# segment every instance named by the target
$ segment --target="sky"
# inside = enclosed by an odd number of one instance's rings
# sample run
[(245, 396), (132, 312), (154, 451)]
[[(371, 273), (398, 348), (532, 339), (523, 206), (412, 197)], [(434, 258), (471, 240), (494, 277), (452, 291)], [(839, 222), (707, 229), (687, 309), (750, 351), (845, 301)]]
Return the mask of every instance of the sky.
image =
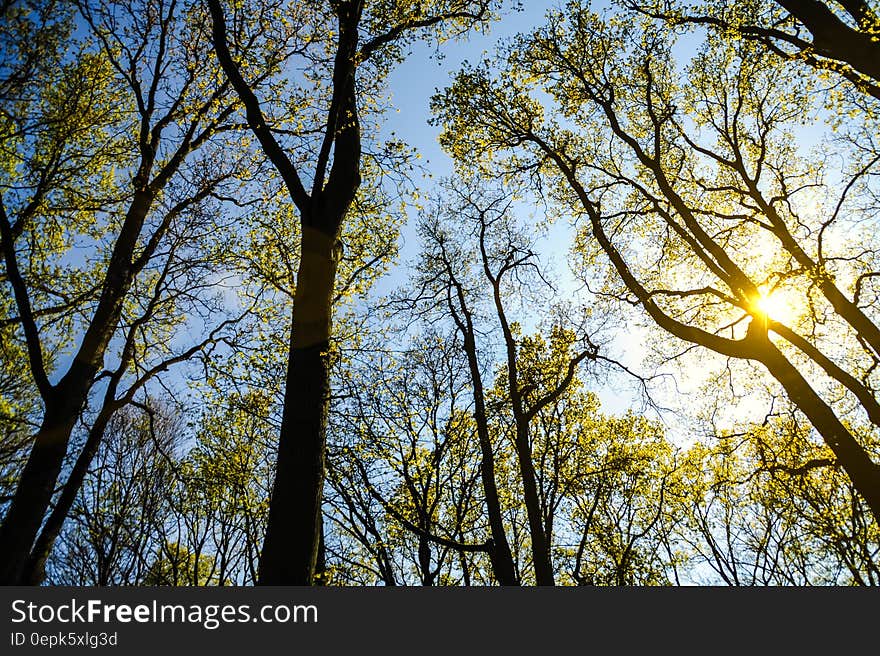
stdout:
[[(431, 95), (451, 83), (453, 77), (465, 61), (477, 62), (486, 54), (491, 53), (500, 41), (540, 25), (547, 10), (558, 4), (558, 0), (528, 0), (520, 11), (505, 11), (500, 21), (493, 23), (488, 34), (472, 34), (470, 38), (443, 44), (441, 58), (436, 57), (436, 50), (430, 43), (416, 42), (410, 56), (392, 71), (388, 85), (394, 109), (382, 123), (380, 137), (401, 139), (421, 155), (420, 163), (431, 173), (434, 180), (452, 173), (452, 161), (441, 149), (438, 142), (440, 128), (429, 124)], [(414, 215), (411, 214), (409, 223), (403, 230), (399, 262), (379, 286), (383, 292), (405, 282), (408, 272), (407, 263), (412, 262), (418, 252), (418, 243), (412, 230)], [(53, 381), (66, 371), (73, 352), (61, 354), (57, 367), (53, 373)], [(201, 326), (197, 326), (179, 337), (184, 348), (197, 340), (190, 332), (197, 335)], [(421, 194), (428, 193), (433, 182), (426, 179), (419, 182)]]
[[(429, 43), (416, 43), (410, 55), (390, 75), (388, 85), (394, 109), (382, 123), (380, 137), (401, 139), (419, 153), (423, 167), (430, 171), (435, 181), (452, 173), (452, 161), (441, 149), (438, 142), (440, 127), (430, 125), (430, 100), (433, 94), (447, 86), (465, 62), (477, 63), (481, 58), (492, 53), (500, 42), (541, 25), (548, 10), (559, 5), (562, 0), (527, 0), (520, 11), (507, 11), (500, 20), (492, 24), (488, 34), (472, 34), (468, 39), (444, 44), (441, 58), (436, 58), (434, 47)], [(413, 228), (415, 215), (411, 212), (409, 224), (402, 231), (401, 249), (398, 263), (378, 287), (381, 293), (405, 282), (409, 271), (408, 264), (414, 261), (418, 253), (418, 243)], [(615, 355), (635, 370), (639, 370), (644, 350), (644, 332), (629, 326), (614, 343)], [(563, 275), (570, 241), (570, 233), (563, 222), (558, 222), (544, 242), (547, 252), (552, 254), (556, 270)], [(621, 412), (638, 404), (638, 399), (619, 388), (605, 385), (595, 389), (607, 411)], [(430, 193), (433, 181), (425, 179), (420, 184), (422, 196)], [(606, 6), (608, 2), (597, 2), (596, 7)], [(527, 316), (523, 322), (529, 329)]]
[[(401, 139), (421, 155), (420, 163), (430, 172), (435, 181), (453, 172), (453, 161), (439, 146), (440, 127), (430, 125), (430, 100), (433, 94), (449, 85), (465, 62), (475, 64), (488, 55), (503, 41), (542, 25), (547, 11), (560, 5), (560, 0), (528, 0), (520, 11), (508, 12), (497, 22), (492, 25), (488, 34), (473, 34), (468, 40), (444, 44), (440, 60), (433, 56), (434, 50), (430, 44), (417, 43), (406, 60), (393, 71), (389, 78), (389, 87), (394, 110), (383, 125), (382, 136)], [(418, 240), (413, 230), (415, 214), (411, 211), (408, 224), (402, 229), (399, 262), (377, 287), (383, 293), (398, 284), (405, 282), (408, 270), (407, 263), (414, 261), (418, 254)], [(544, 241), (558, 274), (564, 278), (566, 256), (570, 243), (570, 232), (564, 223), (558, 221)], [(606, 411), (622, 412), (639, 401), (617, 387), (602, 386), (596, 390)], [(625, 351), (627, 365), (637, 365), (643, 354), (641, 334), (630, 331), (628, 339), (617, 344), (617, 349)], [(430, 192), (432, 181), (425, 179), (420, 183), (422, 196)], [(595, 6), (600, 8), (608, 3), (597, 2)], [(561, 284), (573, 286), (571, 280)]]
[[(383, 124), (382, 136), (389, 138), (393, 135), (415, 149), (421, 157), (420, 164), (432, 174), (434, 181), (454, 172), (452, 160), (441, 148), (438, 141), (441, 127), (430, 125), (430, 100), (434, 94), (451, 84), (455, 75), (465, 62), (478, 63), (485, 55), (491, 55), (500, 42), (541, 24), (546, 11), (559, 3), (553, 0), (528, 0), (520, 11), (506, 11), (500, 20), (492, 24), (487, 34), (473, 34), (466, 40), (444, 44), (441, 58), (435, 57), (435, 49), (429, 43), (417, 42), (408, 58), (389, 75), (389, 87), (394, 110)], [(414, 257), (418, 248), (411, 221), (402, 232), (401, 255), (403, 260)], [(431, 188), (431, 180), (422, 180), (421, 185), (423, 193)]]
[[(420, 154), (422, 163), (435, 180), (451, 174), (453, 169), (452, 161), (441, 149), (438, 142), (440, 127), (428, 124), (431, 114), (429, 104), (433, 94), (449, 85), (465, 61), (475, 64), (486, 55), (491, 55), (500, 43), (520, 33), (527, 32), (543, 24), (546, 11), (560, 5), (562, 0), (526, 0), (521, 11), (507, 13), (491, 27), (488, 35), (474, 34), (467, 40), (443, 45), (443, 58), (432, 57), (434, 50), (429, 44), (416, 44), (408, 58), (391, 73), (389, 87), (394, 110), (382, 125), (382, 136), (400, 138)], [(648, 353), (646, 346), (650, 328), (633, 323), (621, 328), (610, 346), (610, 354), (635, 372), (646, 372), (643, 360)], [(592, 387), (599, 397), (606, 412), (619, 413), (643, 407), (641, 395), (625, 374), (611, 378), (611, 382), (595, 382)], [(718, 365), (717, 360), (704, 352), (705, 368), (676, 370), (676, 388), (654, 389), (655, 400), (674, 408), (679, 400), (698, 392), (710, 368)], [(571, 242), (571, 230), (564, 221), (557, 221), (546, 239), (544, 256), (550, 255), (564, 291), (574, 293), (575, 285), (567, 271), (566, 258)], [(377, 287), (382, 294), (407, 280), (408, 265), (417, 259), (419, 244), (413, 228), (415, 215), (411, 210), (409, 223), (403, 228), (398, 263)], [(677, 433), (682, 442), (689, 442), (694, 426), (678, 412), (660, 415), (670, 432)], [(673, 51), (683, 66), (694, 52), (697, 41), (682, 36)], [(817, 136), (807, 123), (798, 138), (802, 145), (812, 145)], [(762, 414), (763, 405), (752, 407), (740, 404), (735, 411)], [(426, 179), (420, 183), (422, 197), (430, 193), (433, 183)], [(610, 4), (605, 1), (596, 1), (593, 9), (600, 12)], [(528, 330), (528, 317), (523, 322)]]
[(451, 160), (443, 153), (438, 144), (439, 128), (430, 126), (427, 121), (430, 116), (429, 101), (434, 92), (447, 86), (465, 61), (477, 63), (485, 53), (491, 54), (500, 41), (540, 25), (547, 10), (559, 4), (549, 0), (528, 0), (521, 11), (506, 13), (501, 20), (493, 24), (486, 35), (474, 34), (468, 40), (443, 45), (443, 59), (432, 58), (433, 48), (423, 43), (416, 44), (410, 56), (391, 73), (389, 86), (392, 92), (392, 100), (398, 112), (385, 124), (387, 132), (393, 131), (407, 143), (414, 147), (430, 162), (438, 177), (451, 172)]

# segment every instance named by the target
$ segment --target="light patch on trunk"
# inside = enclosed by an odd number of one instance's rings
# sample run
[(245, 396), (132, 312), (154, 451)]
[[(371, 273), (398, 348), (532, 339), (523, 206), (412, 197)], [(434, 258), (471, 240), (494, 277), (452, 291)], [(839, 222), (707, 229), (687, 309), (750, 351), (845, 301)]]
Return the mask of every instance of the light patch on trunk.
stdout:
[(306, 348), (328, 341), (330, 336), (331, 316), (331, 304), (337, 265), (333, 237), (313, 228), (302, 227), (302, 246), (300, 263), (297, 275), (294, 302), (292, 348)]

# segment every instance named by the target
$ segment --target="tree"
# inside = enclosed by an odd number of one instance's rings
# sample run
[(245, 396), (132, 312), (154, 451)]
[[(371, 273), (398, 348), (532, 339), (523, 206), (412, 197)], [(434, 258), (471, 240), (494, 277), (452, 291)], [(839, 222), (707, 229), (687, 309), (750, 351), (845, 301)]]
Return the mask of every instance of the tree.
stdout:
[(155, 586), (203, 586), (222, 583), (222, 579), (215, 579), (213, 573), (216, 569), (214, 559), (206, 555), (195, 555), (188, 551), (178, 543), (169, 543), (164, 546), (163, 552), (159, 559), (152, 563), (144, 580), (144, 585)]
[(661, 2), (625, 2), (626, 6), (674, 25), (702, 25), (727, 35), (753, 40), (785, 60), (800, 61), (820, 71), (831, 71), (851, 82), (860, 91), (880, 99), (880, 50), (876, 37), (880, 30), (880, 23), (876, 3), (865, 0), (848, 0), (841, 2), (780, 0), (753, 3), (731, 2), (714, 2), (705, 6), (689, 6), (665, 1)]
[(198, 576), (207, 581), (198, 585), (256, 584), (260, 544), (265, 528), (274, 445), (271, 437), (276, 426), (270, 419), (271, 397), (265, 393), (253, 392), (246, 395), (233, 395), (213, 403), (214, 410), (205, 414), (197, 430), (195, 444), (181, 461), (176, 487), (168, 492), (168, 503), (175, 519), (162, 533), (165, 544), (175, 545), (191, 558), (191, 564), (199, 566)]
[(155, 404), (142, 409), (129, 406), (116, 414), (108, 424), (105, 437), (89, 468), (70, 511), (70, 519), (59, 539), (59, 547), (48, 562), (48, 580), (54, 585), (135, 585), (144, 583), (152, 561), (163, 548), (158, 539), (161, 527), (170, 519), (171, 511), (168, 501), (168, 490), (173, 487), (181, 419), (173, 410)]
[[(694, 445), (685, 457), (689, 469), (690, 509), (683, 513), (684, 521), (676, 530), (681, 539), (693, 548), (693, 571), (711, 570), (710, 583), (722, 582), (728, 585), (877, 585), (878, 526), (827, 446), (814, 444), (809, 425), (800, 420), (795, 409), (782, 404), (759, 425), (747, 425), (734, 432), (721, 433), (713, 446)], [(706, 580), (706, 574), (697, 574), (697, 581)]]
[[(483, 273), (490, 286), (496, 317), (502, 332), (506, 362), (504, 377), (506, 384), (505, 395), (514, 423), (514, 443), (523, 489), (523, 498), (526, 508), (537, 585), (554, 585), (554, 570), (551, 557), (552, 524), (549, 513), (541, 513), (541, 492), (534, 465), (531, 426), (538, 414), (566, 391), (573, 381), (579, 363), (589, 358), (596, 359), (597, 349), (587, 334), (579, 351), (569, 356), (569, 347), (575, 343), (571, 338), (562, 350), (563, 357), (555, 362), (559, 369), (542, 376), (533, 370), (531, 380), (523, 380), (519, 362), (522, 348), (528, 349), (529, 344), (519, 344), (515, 333), (516, 327), (509, 319), (502, 291), (504, 287), (512, 287), (522, 292), (528, 278), (517, 269), (535, 266), (534, 253), (505, 212), (497, 213), (478, 210), (478, 241)], [(557, 326), (554, 331), (554, 337), (565, 331)], [(544, 394), (528, 394), (540, 388)]]
[(357, 367), (348, 367), (345, 400), (335, 405), (331, 417), (331, 436), (328, 461), (330, 487), (328, 521), (328, 559), (351, 580), (360, 580), (370, 570), (386, 585), (408, 584), (413, 580), (423, 585), (451, 584), (456, 581), (484, 580), (486, 555), (492, 556), (491, 539), (486, 540), (485, 513), (479, 487), (480, 473), (478, 448), (471, 438), (475, 429), (470, 411), (467, 368), (453, 338), (427, 329), (401, 352), (389, 350), (365, 354)]
[(495, 447), (490, 431), (490, 418), (487, 405), (480, 350), (477, 340), (479, 320), (472, 308), (477, 291), (471, 279), (473, 256), (445, 230), (441, 221), (442, 202), (437, 204), (438, 213), (424, 218), (422, 230), (426, 244), (424, 261), (416, 281), (415, 293), (403, 304), (418, 312), (425, 312), (418, 305), (427, 305), (428, 311), (438, 310), (451, 318), (467, 361), (473, 399), (474, 420), (481, 451), (481, 477), (494, 550), (490, 553), (496, 578), (503, 585), (515, 585), (520, 582), (504, 524), (501, 502), (496, 478)]
[[(422, 32), (442, 38), (462, 34), (489, 21), (495, 0), (437, 2), (424, 9), (421, 3), (363, 2), (359, 0), (339, 0), (320, 7), (302, 4), (264, 6), (269, 22), (297, 24), (291, 49), (314, 84), (310, 88), (295, 81), (293, 121), (308, 127), (301, 133), (315, 138), (282, 143), (273, 128), (271, 109), (259, 97), (241, 61), (247, 54), (237, 31), (230, 32), (221, 0), (210, 0), (213, 44), (220, 64), (245, 107), (248, 124), (272, 165), (276, 168), (299, 215), (300, 246), (277, 467), (260, 569), (261, 583), (309, 585), (313, 579), (320, 543), (321, 498), (324, 480), (332, 301), (341, 246), (339, 236), (362, 182), (362, 115), (374, 101), (373, 90), (384, 81), (391, 66), (401, 58), (408, 44)], [(233, 15), (233, 26), (245, 25), (239, 8)], [(305, 170), (313, 176), (310, 188), (302, 181)]]
[[(36, 580), (63, 516), (58, 516), (32, 559), (31, 550), (48, 508), (70, 444), (71, 433), (98, 381), (109, 380), (101, 422), (130, 399), (149, 379), (219, 340), (224, 322), (204, 342), (174, 355), (168, 336), (187, 310), (208, 317), (216, 310), (203, 294), (205, 267), (188, 268), (187, 248), (207, 245), (203, 228), (209, 217), (215, 216), (224, 192), (232, 195), (247, 165), (248, 152), (219, 157), (236, 104), (205, 62), (205, 43), (198, 6), (185, 3), (146, 0), (140, 3), (82, 2), (75, 5), (90, 40), (76, 41), (65, 51), (60, 35), (68, 35), (74, 20), (66, 4), (63, 12), (53, 2), (34, 2), (35, 11), (22, 11), (12, 3), (4, 4), (4, 20), (19, 20), (22, 31), (8, 38), (46, 45), (37, 55), (13, 43), (7, 79), (21, 86), (20, 93), (5, 96), (3, 146), (15, 168), (4, 173), (0, 219), (5, 279), (16, 303), (15, 329), (28, 354), (29, 373), (43, 406), (42, 416), (0, 531), (0, 580), (7, 583)], [(102, 431), (96, 429), (63, 503), (71, 503)], [(105, 359), (121, 339), (117, 369), (104, 371)], [(73, 346), (73, 356), (54, 369), (55, 352)], [(134, 369), (136, 382), (116, 398), (117, 386)], [(74, 256), (76, 246), (93, 249), (85, 261)]]
[[(835, 172), (798, 158), (790, 133), (792, 123), (809, 110), (806, 81), (787, 81), (787, 73), (753, 42), (709, 38), (686, 72), (679, 74), (671, 58), (669, 39), (634, 19), (604, 22), (575, 1), (562, 13), (550, 14), (547, 26), (519, 41), (507, 54), (505, 77), (493, 80), (487, 67), (463, 70), (453, 87), (434, 101), (445, 127), (445, 144), (462, 160), (513, 153), (500, 165), (512, 174), (529, 173), (584, 223), (577, 245), (585, 262), (595, 263), (597, 252), (603, 254), (613, 274), (605, 293), (642, 309), (656, 325), (683, 343), (700, 346), (723, 357), (760, 363), (812, 424), (878, 520), (880, 516), (880, 466), (876, 465), (878, 407), (874, 387), (877, 324), (871, 304), (875, 249), (869, 233), (864, 234), (865, 249), (856, 252), (831, 234), (874, 213), (870, 187), (877, 153), (858, 153), (839, 186), (832, 183)], [(550, 113), (530, 93), (536, 87), (545, 91), (552, 102)], [(807, 198), (807, 188), (829, 193), (825, 199)], [(779, 305), (787, 296), (788, 317)]]
[[(425, 246), (424, 258), (408, 299), (398, 300), (420, 314), (441, 311), (451, 318), (468, 362), (474, 399), (474, 413), (486, 470), (483, 481), (495, 548), (501, 547), (496, 558), (506, 557), (507, 540), (501, 519), (500, 504), (496, 499), (492, 428), (513, 444), (520, 488), (513, 496), (525, 505), (532, 565), (538, 586), (555, 584), (550, 544), (552, 528), (542, 516), (541, 498), (533, 455), (532, 426), (539, 412), (563, 394), (574, 379), (579, 363), (597, 358), (597, 348), (587, 335), (578, 340), (572, 340), (558, 353), (559, 376), (534, 374), (534, 380), (523, 380), (520, 371), (521, 344), (517, 325), (510, 317), (515, 297), (535, 303), (552, 289), (541, 269), (534, 240), (513, 216), (514, 193), (496, 193), (476, 189), (461, 180), (449, 180), (444, 186), (447, 194), (423, 218), (421, 228)], [(495, 347), (488, 338), (483, 345), (480, 333), (494, 329), (501, 332), (500, 347), (505, 356), (500, 383), (504, 393), (484, 391), (481, 360)], [(566, 330), (557, 325), (553, 330), (557, 335)], [(491, 298), (488, 309), (481, 300)]]

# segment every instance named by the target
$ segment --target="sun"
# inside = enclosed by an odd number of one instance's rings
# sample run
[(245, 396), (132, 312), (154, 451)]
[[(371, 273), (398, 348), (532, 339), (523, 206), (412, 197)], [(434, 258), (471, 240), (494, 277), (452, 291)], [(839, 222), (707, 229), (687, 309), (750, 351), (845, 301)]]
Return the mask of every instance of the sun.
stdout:
[(783, 324), (789, 325), (797, 318), (798, 314), (797, 304), (786, 292), (775, 290), (767, 291), (759, 288), (759, 295), (754, 303), (756, 309), (761, 315)]
[(780, 311), (784, 309), (783, 304), (774, 294), (763, 294), (758, 297), (756, 304), (759, 311), (769, 317), (774, 318), (779, 315)]

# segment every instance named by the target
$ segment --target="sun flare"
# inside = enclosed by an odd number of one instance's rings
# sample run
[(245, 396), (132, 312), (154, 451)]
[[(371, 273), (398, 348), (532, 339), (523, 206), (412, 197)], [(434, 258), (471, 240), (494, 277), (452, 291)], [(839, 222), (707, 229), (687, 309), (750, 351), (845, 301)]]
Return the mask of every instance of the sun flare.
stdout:
[(768, 318), (784, 324), (791, 324), (798, 315), (796, 303), (783, 292), (775, 291), (761, 291), (760, 295), (755, 302), (756, 309), (762, 314)]

